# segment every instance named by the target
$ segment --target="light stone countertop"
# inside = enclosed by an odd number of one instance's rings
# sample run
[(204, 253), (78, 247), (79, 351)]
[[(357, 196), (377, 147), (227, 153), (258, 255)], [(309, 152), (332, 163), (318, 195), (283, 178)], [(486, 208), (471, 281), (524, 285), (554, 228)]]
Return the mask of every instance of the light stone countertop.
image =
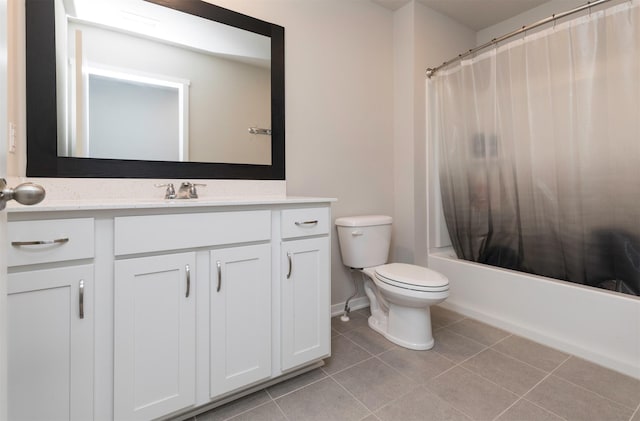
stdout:
[(304, 204), (335, 202), (337, 198), (293, 196), (227, 196), (214, 198), (208, 197), (196, 199), (176, 199), (172, 200), (158, 199), (143, 199), (139, 200), (123, 199), (53, 200), (46, 199), (37, 205), (25, 206), (12, 201), (7, 204), (7, 212), (12, 213), (21, 213), (65, 211), (109, 210), (140, 209), (194, 208), (203, 207), (244, 206), (275, 205)]

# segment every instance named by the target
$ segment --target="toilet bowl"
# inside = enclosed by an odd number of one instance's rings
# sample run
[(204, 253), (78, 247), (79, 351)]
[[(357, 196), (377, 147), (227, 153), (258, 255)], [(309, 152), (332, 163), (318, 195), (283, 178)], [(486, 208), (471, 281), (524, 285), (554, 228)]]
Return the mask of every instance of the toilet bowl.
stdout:
[(365, 283), (365, 291), (371, 303), (371, 316), (368, 322), (371, 328), (384, 336), (389, 340), (399, 345), (410, 349), (421, 350), (431, 349), (434, 344), (431, 325), (430, 306), (442, 302), (448, 297), (449, 291), (448, 281), (442, 274), (419, 266), (400, 263), (393, 263), (371, 268), (366, 268), (361, 271), (369, 278)]
[(339, 218), (335, 220), (343, 262), (346, 266), (362, 272), (366, 277), (364, 284), (365, 292), (370, 302), (371, 315), (368, 320), (369, 326), (392, 342), (409, 349), (420, 350), (432, 349), (434, 343), (431, 325), (430, 306), (444, 301), (449, 295), (449, 282), (445, 276), (435, 271), (420, 266), (402, 263), (386, 263), (390, 243), (392, 219), (388, 216), (374, 215)]

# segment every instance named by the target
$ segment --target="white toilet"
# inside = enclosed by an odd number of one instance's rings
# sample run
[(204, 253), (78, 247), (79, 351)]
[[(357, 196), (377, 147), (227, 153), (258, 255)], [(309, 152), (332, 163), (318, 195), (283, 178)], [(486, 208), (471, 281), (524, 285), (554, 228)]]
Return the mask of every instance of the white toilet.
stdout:
[(343, 264), (366, 275), (364, 287), (370, 302), (371, 316), (368, 320), (369, 326), (392, 342), (409, 349), (420, 350), (431, 349), (434, 344), (431, 325), (430, 306), (444, 301), (449, 296), (449, 282), (445, 276), (432, 270), (419, 266), (401, 263), (386, 264), (390, 246), (392, 217), (380, 215), (369, 215), (337, 218), (335, 222), (337, 228)]

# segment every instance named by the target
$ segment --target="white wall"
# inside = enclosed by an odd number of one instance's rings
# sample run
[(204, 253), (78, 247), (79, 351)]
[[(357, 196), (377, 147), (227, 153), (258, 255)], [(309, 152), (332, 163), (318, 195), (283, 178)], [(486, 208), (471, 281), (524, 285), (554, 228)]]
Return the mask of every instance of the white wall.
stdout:
[(394, 128), (394, 150), (393, 171), (395, 196), (394, 203), (393, 237), (391, 259), (398, 262), (413, 263), (415, 258), (414, 251), (415, 232), (413, 223), (414, 217), (414, 141), (415, 129), (414, 114), (415, 78), (415, 60), (414, 53), (416, 42), (415, 2), (411, 2), (394, 13), (394, 112), (393, 116)]
[[(551, 0), (537, 7), (506, 20), (481, 30), (477, 32), (477, 45), (483, 44), (495, 38), (511, 32), (525, 26), (529, 26), (534, 23), (547, 18), (555, 14), (558, 14), (586, 4), (586, 0)], [(627, 0), (614, 0), (603, 5), (592, 8), (592, 12), (603, 9)], [(539, 27), (537, 30), (545, 28), (553, 24), (550, 24)], [(564, 20), (574, 18), (579, 15), (571, 15)], [(589, 13), (588, 9), (580, 13), (585, 14)]]
[(25, 47), (24, 24), (25, 15), (24, 1), (9, 1), (7, 12), (7, 29), (9, 41), (7, 47), (8, 62), (7, 71), (8, 82), (7, 91), (7, 120), (15, 124), (18, 144), (17, 150), (13, 153), (9, 153), (7, 157), (7, 176), (16, 176), (23, 172), (26, 164), (26, 148), (24, 144), (24, 139), (26, 135), (26, 115), (24, 110), (26, 106), (24, 51)]
[[(215, 0), (214, 3), (285, 27), (286, 152), (287, 194), (337, 197), (338, 201), (332, 205), (333, 218), (368, 213), (393, 214), (393, 64), (393, 13), (368, 1), (324, 0), (320, 1), (271, 0), (267, 2), (251, 0)], [(334, 235), (332, 246), (332, 303), (342, 303), (353, 291), (347, 268), (342, 265), (336, 235)]]
[(471, 48), (475, 45), (476, 33), (463, 25), (429, 8), (415, 0), (394, 13), (394, 21), (394, 212), (394, 229), (393, 258), (397, 261), (427, 265), (427, 187), (428, 183), (425, 140), (426, 130), (426, 106), (425, 91), (426, 69), (442, 62), (458, 52)]

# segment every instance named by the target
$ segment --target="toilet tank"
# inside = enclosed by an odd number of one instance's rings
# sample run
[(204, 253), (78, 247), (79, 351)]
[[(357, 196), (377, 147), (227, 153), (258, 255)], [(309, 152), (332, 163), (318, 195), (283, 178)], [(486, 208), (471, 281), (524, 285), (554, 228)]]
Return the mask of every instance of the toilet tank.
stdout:
[(390, 216), (378, 215), (368, 215), (364, 216), (341, 217), (334, 220), (337, 227), (339, 241), (343, 264), (349, 267), (356, 268), (366, 268), (381, 265), (386, 263), (388, 259), (391, 237), (392, 218)]

